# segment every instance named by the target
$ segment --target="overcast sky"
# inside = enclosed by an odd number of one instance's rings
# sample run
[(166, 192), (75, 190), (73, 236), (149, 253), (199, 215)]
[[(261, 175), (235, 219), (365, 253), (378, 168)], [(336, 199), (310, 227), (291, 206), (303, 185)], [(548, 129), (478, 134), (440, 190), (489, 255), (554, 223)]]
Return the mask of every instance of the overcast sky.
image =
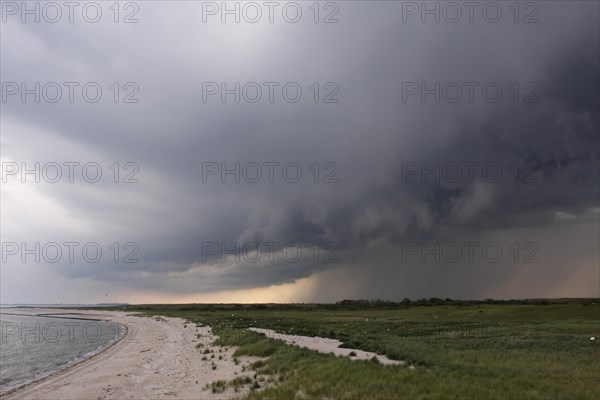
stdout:
[(463, 3), (427, 2), (428, 10), (439, 9), (439, 22), (421, 9), (421, 2), (357, 1), (277, 3), (271, 8), (259, 3), (237, 2), (241, 15), (221, 14), (221, 2), (167, 1), (122, 2), (117, 12), (112, 2), (80, 3), (69, 18), (69, 9), (39, 3), (40, 23), (17, 2), (1, 2), (1, 229), (2, 253), (0, 303), (335, 301), (347, 298), (449, 297), (454, 298), (580, 297), (600, 295), (599, 149), (599, 2), (587, 1), (494, 2), (480, 2), (470, 10)]

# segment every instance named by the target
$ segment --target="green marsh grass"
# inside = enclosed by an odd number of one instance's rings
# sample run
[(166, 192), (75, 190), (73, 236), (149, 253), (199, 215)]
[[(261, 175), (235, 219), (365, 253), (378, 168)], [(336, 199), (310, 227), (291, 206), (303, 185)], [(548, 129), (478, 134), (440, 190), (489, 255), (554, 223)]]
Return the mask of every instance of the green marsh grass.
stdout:
[[(146, 313), (181, 317), (201, 325), (210, 325), (219, 337), (216, 344), (224, 346), (238, 346), (233, 357), (246, 355), (264, 357), (252, 365), (257, 377), (271, 382), (264, 384), (253, 381), (257, 386), (246, 397), (250, 399), (292, 399), (296, 398), (357, 399), (600, 399), (600, 340), (591, 341), (590, 337), (600, 337), (600, 302), (594, 298), (585, 300), (527, 301), (519, 303), (503, 302), (458, 302), (446, 301), (406, 305), (391, 303), (374, 306), (368, 304), (316, 305), (219, 305), (143, 306)], [(369, 361), (358, 361), (291, 346), (245, 329), (251, 326), (273, 329), (283, 333), (334, 338), (344, 342), (343, 347), (370, 351), (408, 362), (406, 366), (385, 366)], [(131, 306), (130, 310), (139, 310), (140, 306)]]

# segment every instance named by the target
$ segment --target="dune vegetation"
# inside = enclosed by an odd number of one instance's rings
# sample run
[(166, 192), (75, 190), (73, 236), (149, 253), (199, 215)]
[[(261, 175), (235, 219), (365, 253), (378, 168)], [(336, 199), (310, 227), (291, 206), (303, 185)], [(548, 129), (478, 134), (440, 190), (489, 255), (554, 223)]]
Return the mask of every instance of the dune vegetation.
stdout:
[[(392, 398), (429, 399), (598, 399), (600, 395), (600, 303), (597, 299), (579, 299), (471, 302), (435, 299), (427, 299), (414, 302), (346, 301), (335, 304), (259, 305), (222, 304), (128, 306), (129, 310), (184, 318), (194, 323), (211, 326), (221, 345), (238, 347), (235, 356), (248, 355), (265, 357), (253, 365), (254, 379), (218, 383), (215, 390), (224, 390), (228, 386), (250, 385), (252, 389), (247, 397), (251, 399), (291, 399), (298, 398), (351, 399), (388, 399)], [(341, 340), (344, 347), (375, 352), (407, 363), (399, 366), (384, 366), (375, 361), (358, 361), (288, 345), (244, 329), (252, 326), (271, 329), (288, 334), (325, 337)]]

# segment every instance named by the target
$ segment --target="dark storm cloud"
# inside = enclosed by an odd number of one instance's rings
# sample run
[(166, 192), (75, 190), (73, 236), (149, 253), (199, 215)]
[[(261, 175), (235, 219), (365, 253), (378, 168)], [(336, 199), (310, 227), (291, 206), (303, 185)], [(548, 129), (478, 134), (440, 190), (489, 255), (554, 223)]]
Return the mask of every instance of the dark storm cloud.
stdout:
[[(139, 184), (114, 186), (105, 180), (97, 184), (41, 185), (36, 190), (61, 205), (88, 229), (60, 230), (39, 221), (29, 228), (37, 240), (66, 240), (76, 234), (78, 240), (133, 241), (140, 243), (140, 263), (126, 265), (110, 263), (49, 266), (69, 278), (90, 278), (136, 288), (188, 293), (250, 287), (289, 282), (318, 273), (324, 287), (345, 272), (348, 283), (356, 276), (355, 291), (363, 297), (400, 296), (388, 286), (397, 280), (415, 283), (402, 289), (414, 296), (444, 290), (459, 297), (498, 294), (521, 274), (519, 268), (497, 268), (482, 276), (454, 266), (442, 272), (434, 266), (396, 264), (402, 242), (497, 237), (510, 244), (514, 229), (530, 230), (534, 240), (545, 228), (560, 237), (559, 212), (597, 227), (598, 221), (588, 210), (598, 206), (599, 135), (598, 114), (598, 4), (580, 2), (576, 8), (562, 2), (543, 2), (540, 24), (514, 24), (509, 18), (498, 24), (442, 24), (400, 23), (400, 4), (343, 3), (341, 23), (332, 25), (200, 24), (199, 3), (169, 5), (144, 3), (145, 17), (135, 26), (3, 25), (2, 81), (99, 81), (105, 89), (114, 81), (139, 83), (139, 104), (84, 103), (38, 104), (11, 102), (3, 106), (2, 134), (14, 147), (3, 146), (3, 157), (40, 161), (91, 160), (105, 163), (134, 161), (140, 165)], [(339, 84), (339, 104), (287, 103), (230, 104), (202, 103), (201, 87), (204, 81), (298, 81), (305, 90), (315, 81)], [(279, 262), (219, 262), (219, 256), (203, 257), (203, 243), (246, 243), (295, 242), (307, 247), (332, 242), (340, 246), (339, 263)], [(505, 91), (502, 102), (420, 103), (417, 96), (402, 102), (403, 82), (499, 82)], [(297, 162), (303, 167), (303, 180), (293, 185), (278, 176), (274, 183), (220, 182), (217, 176), (202, 182), (203, 162)], [(482, 178), (480, 167), (474, 179), (451, 182), (440, 178), (423, 182), (419, 174), (406, 176), (408, 167), (472, 163), (501, 165), (502, 179), (494, 183)], [(313, 183), (310, 165), (334, 161), (340, 183)], [(511, 84), (535, 82), (537, 103), (511, 102)], [(531, 177), (535, 183), (514, 181), (516, 167), (520, 177)]]

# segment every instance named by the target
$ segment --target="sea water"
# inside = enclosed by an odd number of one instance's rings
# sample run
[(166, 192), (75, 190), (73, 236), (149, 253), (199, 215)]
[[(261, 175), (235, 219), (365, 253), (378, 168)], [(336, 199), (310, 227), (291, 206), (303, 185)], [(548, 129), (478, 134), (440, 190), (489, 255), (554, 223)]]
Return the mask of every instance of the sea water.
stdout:
[(126, 332), (125, 327), (119, 324), (105, 321), (79, 318), (63, 318), (55, 316), (17, 315), (1, 312), (0, 317), (0, 396), (17, 387), (49, 375), (54, 372), (90, 357), (106, 348), (116, 341), (123, 337)]

